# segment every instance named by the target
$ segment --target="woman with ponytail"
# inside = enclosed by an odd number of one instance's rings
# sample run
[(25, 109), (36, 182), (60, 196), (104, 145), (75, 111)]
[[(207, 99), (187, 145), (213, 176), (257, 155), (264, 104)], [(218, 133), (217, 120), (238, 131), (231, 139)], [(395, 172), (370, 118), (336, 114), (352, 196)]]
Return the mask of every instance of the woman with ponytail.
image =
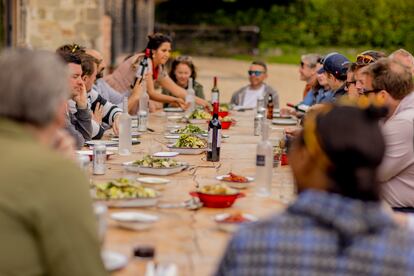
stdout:
[[(184, 100), (187, 93), (186, 90), (174, 83), (169, 76), (165, 67), (165, 65), (170, 57), (172, 40), (169, 36), (160, 33), (156, 33), (148, 36), (148, 42), (146, 48), (150, 50), (150, 55), (148, 67), (148, 75), (146, 82), (147, 91), (151, 100), (163, 103), (167, 103), (185, 108), (186, 108), (186, 104)], [(139, 63), (145, 57), (145, 51), (142, 53), (138, 53), (126, 59), (111, 75), (104, 77), (108, 84), (118, 91), (123, 92), (129, 91), (132, 87), (138, 84), (135, 79), (136, 73)], [(171, 92), (172, 96), (164, 95), (157, 91), (154, 91), (160, 87), (165, 88)], [(200, 98), (196, 97), (196, 103), (204, 107), (208, 108), (208, 102)], [(131, 114), (136, 113), (138, 107), (136, 104), (132, 109), (128, 110)]]
[(414, 237), (399, 227), (382, 207), (380, 186), (376, 178), (377, 169), (381, 162), (385, 151), (385, 143), (378, 124), (378, 119), (387, 113), (386, 109), (370, 105), (363, 109), (352, 106), (337, 106), (327, 105), (306, 115), (302, 131), (293, 143), (289, 158), (298, 191), (298, 198), (280, 215), (242, 228), (231, 240), (216, 275), (410, 275), (414, 269)]

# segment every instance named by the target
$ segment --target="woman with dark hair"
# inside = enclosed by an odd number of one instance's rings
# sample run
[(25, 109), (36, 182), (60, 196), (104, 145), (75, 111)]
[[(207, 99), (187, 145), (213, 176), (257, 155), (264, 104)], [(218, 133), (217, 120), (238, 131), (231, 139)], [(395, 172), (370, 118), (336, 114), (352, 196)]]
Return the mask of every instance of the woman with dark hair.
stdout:
[(376, 178), (376, 171), (382, 159), (385, 149), (385, 144), (378, 123), (378, 118), (387, 112), (371, 106), (364, 110), (349, 106), (338, 106), (326, 105), (315, 111), (309, 112), (305, 118), (303, 130), (292, 146), (289, 159), (299, 194), (297, 200), (280, 215), (242, 228), (232, 239), (226, 251), (216, 275), (411, 275), (414, 270), (414, 236), (396, 225), (383, 209), (380, 201), (381, 189)]
[[(188, 89), (189, 78), (193, 78), (193, 87), (196, 96), (205, 100), (205, 96), (203, 90), (203, 86), (199, 83), (196, 80), (197, 75), (196, 71), (195, 66), (190, 56), (180, 56), (172, 61), (171, 65), (171, 69), (169, 75), (170, 77), (176, 84), (184, 89)], [(163, 88), (162, 93), (167, 95), (171, 95), (171, 92), (167, 89)]]
[[(149, 75), (146, 82), (147, 90), (151, 100), (159, 102), (177, 105), (183, 108), (187, 108), (185, 102), (186, 90), (185, 90), (174, 83), (168, 75), (164, 66), (167, 62), (171, 53), (171, 45), (172, 41), (170, 37), (160, 33), (156, 33), (148, 36), (149, 40), (146, 49), (150, 49), (150, 56), (148, 72)], [(135, 84), (135, 76), (139, 63), (144, 57), (145, 53), (138, 53), (129, 58), (125, 61), (110, 75), (105, 77), (106, 82), (116, 90), (122, 93), (126, 93), (130, 90), (130, 86)], [(138, 110), (139, 96), (137, 95), (135, 105), (129, 105), (129, 113), (134, 114)], [(155, 91), (160, 86), (168, 90), (175, 96), (164, 95)], [(205, 100), (196, 97), (196, 103), (205, 107), (209, 106)]]

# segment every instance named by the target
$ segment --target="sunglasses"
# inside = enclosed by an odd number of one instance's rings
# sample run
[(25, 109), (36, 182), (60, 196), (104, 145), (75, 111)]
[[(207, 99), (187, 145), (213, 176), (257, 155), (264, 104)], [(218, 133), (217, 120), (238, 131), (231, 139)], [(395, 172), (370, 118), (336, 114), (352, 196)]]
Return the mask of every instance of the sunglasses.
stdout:
[(361, 93), (365, 95), (371, 93), (377, 93), (383, 90), (381, 89), (376, 89), (368, 90), (364, 88), (360, 91), (363, 92)]
[(263, 74), (265, 72), (261, 71), (257, 71), (249, 70), (248, 73), (249, 76), (253, 76), (253, 75), (257, 77)]
[(364, 65), (369, 64), (375, 62), (375, 58), (371, 56), (367, 55), (366, 55), (361, 54), (357, 56), (356, 63), (359, 64), (366, 64)]

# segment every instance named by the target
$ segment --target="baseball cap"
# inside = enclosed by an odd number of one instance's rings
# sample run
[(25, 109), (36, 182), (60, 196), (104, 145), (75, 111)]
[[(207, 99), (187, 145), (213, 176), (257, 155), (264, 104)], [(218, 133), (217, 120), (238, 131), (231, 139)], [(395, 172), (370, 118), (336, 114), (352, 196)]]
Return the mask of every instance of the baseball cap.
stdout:
[[(343, 55), (336, 52), (333, 52), (324, 57), (323, 62), (323, 70), (331, 74), (336, 78), (338, 79), (345, 80), (346, 78), (348, 66), (350, 61)], [(320, 70), (319, 69), (318, 74)]]

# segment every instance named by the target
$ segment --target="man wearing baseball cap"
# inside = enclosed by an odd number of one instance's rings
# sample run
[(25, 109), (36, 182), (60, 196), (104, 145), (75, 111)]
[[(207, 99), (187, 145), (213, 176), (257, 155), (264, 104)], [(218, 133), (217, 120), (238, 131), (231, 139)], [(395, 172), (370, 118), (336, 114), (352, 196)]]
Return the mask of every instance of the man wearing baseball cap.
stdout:
[(350, 62), (346, 57), (338, 53), (334, 52), (327, 55), (323, 60), (323, 67), (317, 72), (320, 74), (324, 72), (327, 77), (327, 81), (332, 91), (332, 96), (325, 99), (323, 102), (334, 102), (340, 97), (346, 93), (345, 86), (345, 82), (347, 78), (347, 73), (348, 65)]

